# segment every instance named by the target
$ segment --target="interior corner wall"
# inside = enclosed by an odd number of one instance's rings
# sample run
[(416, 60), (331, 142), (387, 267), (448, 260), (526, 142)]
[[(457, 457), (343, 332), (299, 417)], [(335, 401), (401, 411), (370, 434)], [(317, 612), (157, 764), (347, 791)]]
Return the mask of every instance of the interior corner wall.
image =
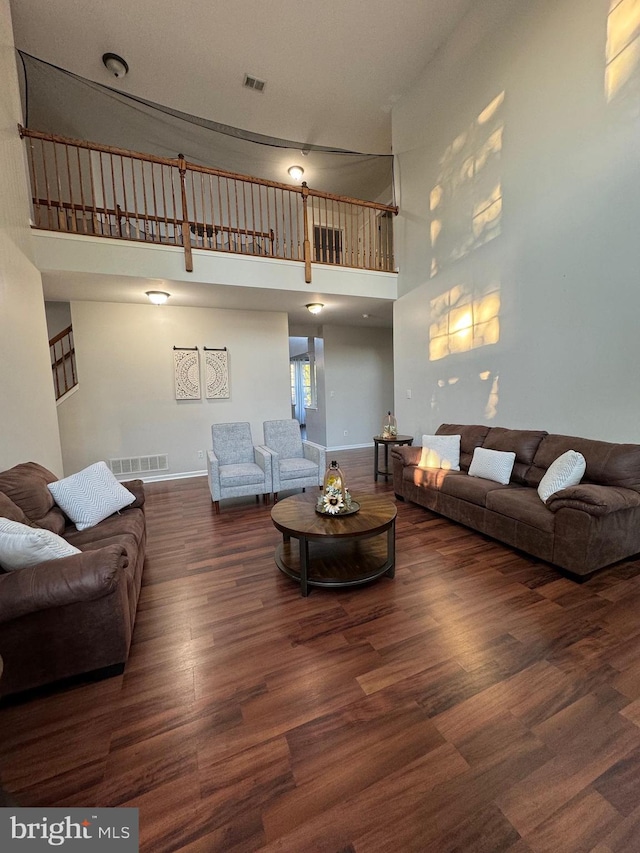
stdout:
[(394, 307), (395, 411), (403, 431), (418, 437), (444, 422), (489, 424), (515, 428), (532, 428), (615, 441), (640, 442), (640, 336), (637, 331), (640, 312), (640, 145), (640, 16), (638, 3), (597, 0), (534, 0), (516, 4), (501, 0), (473, 4), (468, 17), (393, 112), (393, 140), (400, 211), (395, 230), (400, 296)]
[(0, 0), (0, 78), (3, 82), (0, 93), (0, 392), (2, 399), (2, 440), (0, 444), (0, 470), (21, 462), (37, 461), (58, 475), (62, 473), (62, 465), (55, 400), (49, 355), (41, 277), (32, 260), (28, 197), (23, 145), (16, 127), (22, 122), (9, 0)]
[(59, 302), (45, 301), (45, 309), (48, 337), (50, 340), (66, 329), (71, 325), (71, 311), (69, 302)]
[[(89, 302), (72, 302), (71, 307), (79, 384), (78, 390), (58, 407), (65, 474), (70, 474), (96, 461), (168, 453), (169, 471), (148, 476), (169, 477), (200, 473), (206, 470), (206, 451), (211, 448), (211, 423), (249, 421), (255, 444), (263, 443), (263, 420), (291, 418), (288, 330), (287, 317), (285, 313)], [(174, 380), (173, 347), (199, 347), (202, 399), (176, 401)], [(230, 395), (229, 399), (206, 399), (203, 347), (228, 347)]]
[(393, 335), (391, 329), (332, 326), (324, 326), (323, 330), (324, 348), (324, 387), (326, 414), (326, 444), (328, 448), (335, 448), (372, 445), (373, 436), (379, 434), (386, 412), (393, 407)]

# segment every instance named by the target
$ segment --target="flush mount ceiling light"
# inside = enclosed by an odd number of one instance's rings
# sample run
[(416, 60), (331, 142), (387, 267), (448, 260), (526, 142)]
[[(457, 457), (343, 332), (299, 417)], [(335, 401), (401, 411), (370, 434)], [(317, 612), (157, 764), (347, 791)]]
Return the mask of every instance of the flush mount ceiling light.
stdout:
[(119, 56), (113, 53), (105, 53), (102, 57), (102, 62), (107, 69), (114, 77), (119, 78), (124, 77), (128, 72), (129, 68), (127, 62)]
[(164, 304), (170, 296), (169, 292), (159, 291), (149, 291), (145, 293), (149, 299), (153, 304), (160, 305)]
[(304, 169), (298, 165), (293, 165), (288, 169), (288, 173), (294, 181), (299, 181), (302, 177), (304, 173)]
[(311, 314), (318, 314), (323, 308), (325, 304), (319, 303), (310, 303), (305, 306)]

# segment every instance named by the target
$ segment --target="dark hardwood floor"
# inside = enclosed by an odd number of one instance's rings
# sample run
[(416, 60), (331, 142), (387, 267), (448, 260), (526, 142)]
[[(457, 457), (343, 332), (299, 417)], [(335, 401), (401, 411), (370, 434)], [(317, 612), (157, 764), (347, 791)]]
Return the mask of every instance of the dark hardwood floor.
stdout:
[[(220, 516), (214, 514), (205, 478), (147, 485), (148, 555), (130, 658), (123, 675), (0, 709), (0, 771), (7, 791), (23, 806), (134, 806), (140, 808), (141, 850), (147, 853), (274, 850), (290, 853), (497, 851), (594, 851), (640, 851), (640, 560), (626, 561), (579, 586), (546, 565), (413, 505), (398, 503), (396, 576), (357, 589), (314, 590), (308, 598), (274, 566), (274, 551), (279, 540), (267, 507), (249, 498), (222, 503)], [(393, 499), (392, 482), (373, 482), (372, 450), (335, 453), (353, 494), (386, 493)]]

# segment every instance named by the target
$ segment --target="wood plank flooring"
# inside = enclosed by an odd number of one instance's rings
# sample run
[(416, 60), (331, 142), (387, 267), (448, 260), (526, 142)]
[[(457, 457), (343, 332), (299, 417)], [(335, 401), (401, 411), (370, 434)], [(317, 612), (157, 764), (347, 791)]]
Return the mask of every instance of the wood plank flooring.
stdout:
[[(0, 772), (6, 789), (23, 806), (138, 806), (143, 853), (209, 853), (262, 850), (289, 853), (410, 853), (468, 851), (635, 853), (640, 849), (640, 559), (625, 561), (579, 586), (545, 564), (410, 504), (398, 503), (396, 576), (355, 589), (316, 589), (304, 600), (297, 586), (274, 567), (274, 551), (281, 538), (270, 521), (270, 508), (248, 498), (225, 502), (215, 516), (205, 478), (147, 485), (148, 555), (130, 658), (123, 675), (0, 709)], [(353, 494), (393, 494), (392, 483), (372, 482), (372, 449), (335, 453)]]

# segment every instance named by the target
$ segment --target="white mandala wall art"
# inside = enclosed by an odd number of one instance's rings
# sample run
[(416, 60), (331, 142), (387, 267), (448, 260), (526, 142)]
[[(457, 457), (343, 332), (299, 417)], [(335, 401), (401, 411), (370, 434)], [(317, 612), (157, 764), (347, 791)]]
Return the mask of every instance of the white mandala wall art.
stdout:
[(176, 400), (201, 399), (200, 372), (199, 353), (197, 349), (182, 349), (174, 348), (175, 392)]
[(228, 365), (228, 353), (226, 349), (222, 350), (205, 350), (206, 378), (206, 395), (207, 399), (224, 399), (230, 397)]

